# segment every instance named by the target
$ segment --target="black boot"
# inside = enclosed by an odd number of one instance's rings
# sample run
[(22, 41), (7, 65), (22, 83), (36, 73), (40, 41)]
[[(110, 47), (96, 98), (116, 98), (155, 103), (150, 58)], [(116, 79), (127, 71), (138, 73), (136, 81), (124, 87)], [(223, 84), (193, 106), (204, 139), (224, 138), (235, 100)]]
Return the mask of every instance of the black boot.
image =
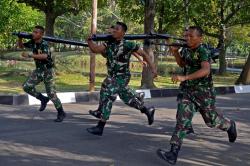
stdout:
[(39, 109), (39, 111), (44, 111), (46, 107), (48, 102), (49, 102), (49, 98), (44, 96), (40, 93), (38, 97), (36, 98), (41, 101), (41, 105)]
[(162, 159), (173, 165), (176, 164), (177, 159), (179, 150), (180, 150), (180, 146), (179, 145), (171, 144), (171, 150), (167, 152), (167, 151), (160, 149), (157, 150), (157, 155)]
[(92, 134), (95, 135), (102, 136), (105, 124), (107, 123), (105, 122), (103, 122), (100, 120), (97, 125), (97, 126), (89, 128), (87, 128), (87, 131)]
[(66, 114), (63, 109), (64, 108), (60, 108), (56, 110), (58, 111), (57, 118), (53, 121), (58, 122), (62, 122), (66, 116)]
[(101, 113), (98, 109), (96, 110), (92, 111), (94, 110), (89, 110), (89, 114), (93, 116), (98, 119), (102, 118), (101, 117)]
[(229, 129), (227, 130), (229, 141), (229, 142), (233, 142), (231, 143), (235, 142), (236, 138), (237, 138), (237, 134), (236, 125), (234, 121), (231, 121), (231, 125)]
[(137, 96), (140, 101), (143, 102), (145, 95), (145, 93), (143, 92), (139, 92), (141, 93), (137, 93)]
[(152, 125), (154, 121), (154, 117), (155, 109), (154, 107), (146, 108), (148, 107), (143, 107), (141, 110), (142, 113), (146, 114), (146, 115), (148, 119), (148, 124), (151, 125)]

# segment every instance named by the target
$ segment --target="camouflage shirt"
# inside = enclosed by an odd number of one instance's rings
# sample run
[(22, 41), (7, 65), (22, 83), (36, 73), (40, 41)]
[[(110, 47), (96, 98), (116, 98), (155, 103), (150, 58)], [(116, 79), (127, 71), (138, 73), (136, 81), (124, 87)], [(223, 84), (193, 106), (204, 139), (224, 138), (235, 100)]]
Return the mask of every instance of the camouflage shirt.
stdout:
[(106, 46), (105, 56), (107, 60), (107, 65), (108, 75), (113, 77), (118, 76), (130, 76), (130, 69), (129, 71), (130, 60), (131, 54), (139, 49), (139, 47), (136, 43), (124, 40), (120, 40), (122, 41), (110, 41), (104, 44), (105, 48)]
[(45, 40), (42, 40), (41, 43), (36, 43), (32, 40), (29, 41), (25, 43), (24, 44), (25, 47), (28, 48), (32, 49), (32, 52), (35, 54), (41, 53), (42, 54), (47, 54), (47, 59), (43, 60), (39, 60), (35, 59), (36, 68), (39, 69), (41, 69), (52, 68), (54, 65), (53, 59), (52, 59), (48, 44)]
[[(205, 61), (209, 62), (210, 64), (210, 51), (206, 49), (203, 45), (200, 45), (199, 47), (194, 50), (193, 50), (189, 48), (183, 48), (183, 50), (181, 52), (181, 56), (185, 63), (186, 64), (184, 68), (184, 74), (187, 75), (191, 74), (201, 69), (201, 63)], [(191, 87), (202, 87), (206, 88), (213, 87), (212, 74), (210, 73), (209, 75), (204, 77), (193, 80), (188, 80), (183, 82), (182, 85), (183, 85)]]

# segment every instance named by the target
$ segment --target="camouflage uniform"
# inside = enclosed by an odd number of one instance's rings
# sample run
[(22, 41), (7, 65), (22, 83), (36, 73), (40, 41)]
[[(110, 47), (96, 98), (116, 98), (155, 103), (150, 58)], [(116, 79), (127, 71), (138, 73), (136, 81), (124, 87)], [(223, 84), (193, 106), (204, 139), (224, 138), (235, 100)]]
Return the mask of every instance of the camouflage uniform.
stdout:
[(61, 102), (57, 96), (56, 93), (55, 85), (54, 80), (54, 73), (53, 66), (54, 68), (54, 63), (52, 59), (51, 54), (49, 50), (48, 44), (46, 41), (42, 40), (39, 44), (33, 42), (35, 41), (31, 40), (26, 43), (24, 43), (24, 46), (31, 49), (34, 54), (42, 53), (43, 54), (47, 54), (48, 58), (45, 60), (41, 60), (33, 59), (35, 60), (36, 68), (31, 74), (23, 85), (23, 87), (24, 91), (34, 97), (38, 98), (41, 93), (37, 92), (35, 88), (35, 86), (39, 84), (40, 82), (44, 82), (46, 92), (49, 98), (54, 104), (57, 110), (58, 109), (62, 108)]
[(139, 49), (139, 46), (134, 43), (124, 40), (118, 41), (120, 42), (115, 41), (111, 41), (104, 44), (106, 48), (106, 52), (102, 55), (107, 59), (107, 64), (108, 74), (106, 78), (103, 82), (101, 87), (100, 96), (99, 107), (102, 114), (102, 119), (108, 120), (111, 112), (112, 107), (112, 103), (116, 100), (117, 94), (124, 103), (130, 106), (140, 110), (144, 109), (143, 102), (139, 100), (137, 96), (135, 91), (129, 88), (128, 84), (130, 80), (131, 75), (129, 70), (130, 60), (131, 54)]
[[(227, 131), (231, 125), (230, 120), (217, 113), (215, 109), (215, 92), (212, 79), (212, 75), (210, 72), (210, 75), (205, 77), (193, 80), (189, 80), (185, 81), (180, 84), (180, 90), (179, 94), (177, 98), (178, 104), (177, 113), (176, 117), (177, 121), (175, 129), (170, 142), (172, 144), (181, 145), (183, 140), (185, 137), (190, 125), (191, 125), (192, 119), (195, 112), (199, 111), (203, 118), (207, 126), (211, 127), (215, 127), (220, 129), (224, 131)], [(186, 65), (184, 70), (187, 75), (195, 72), (201, 69), (201, 62), (206, 61), (210, 62), (209, 51), (201, 45), (195, 50), (192, 50), (187, 48), (183, 49), (181, 53), (183, 59)]]

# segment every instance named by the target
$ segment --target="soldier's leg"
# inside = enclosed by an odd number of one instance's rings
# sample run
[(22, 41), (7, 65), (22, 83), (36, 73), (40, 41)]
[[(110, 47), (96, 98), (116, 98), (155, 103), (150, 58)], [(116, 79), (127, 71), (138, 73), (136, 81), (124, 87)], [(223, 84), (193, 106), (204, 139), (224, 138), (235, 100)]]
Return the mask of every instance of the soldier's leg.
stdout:
[(176, 122), (175, 130), (174, 130), (170, 143), (171, 144), (181, 145), (186, 135), (189, 130), (192, 123), (192, 119), (195, 113), (197, 108), (195, 104), (187, 98), (180, 100), (177, 107)]
[(46, 107), (47, 103), (49, 100), (49, 98), (44, 96), (39, 92), (37, 92), (35, 86), (39, 84), (43, 79), (43, 73), (42, 71), (34, 70), (23, 85), (23, 90), (27, 93), (41, 101), (41, 105), (40, 106), (39, 111), (43, 111)]
[(102, 84), (101, 90), (100, 93), (100, 102), (101, 118), (98, 123), (97, 126), (89, 128), (87, 128), (87, 131), (92, 134), (101, 136), (103, 134), (103, 130), (107, 120), (109, 119), (111, 112), (113, 102), (116, 100), (118, 89), (118, 85), (115, 79), (108, 77), (107, 77)]
[(107, 77), (102, 84), (102, 85), (100, 93), (100, 99), (99, 103), (100, 107), (100, 111), (102, 112), (101, 119), (105, 120), (105, 121), (109, 119), (111, 112), (113, 102), (116, 100), (117, 96), (118, 89), (118, 85), (115, 79), (108, 77)]
[(55, 122), (62, 122), (63, 120), (66, 116), (65, 112), (64, 111), (60, 100), (57, 96), (56, 91), (54, 79), (54, 73), (53, 69), (50, 69), (46, 71), (44, 77), (44, 83), (47, 95), (48, 95), (49, 99), (53, 102), (55, 107), (58, 112), (57, 117), (57, 119), (55, 119)]
[(97, 109), (95, 110), (89, 110), (89, 114), (95, 117), (96, 118), (100, 119), (101, 117), (102, 112), (101, 111), (102, 104), (99, 99), (99, 104)]
[[(187, 134), (195, 134), (194, 131), (192, 124), (192, 121), (189, 125), (188, 123), (187, 129), (188, 128)], [(178, 103), (182, 101), (183, 97), (183, 93), (181, 91), (177, 96), (177, 101)]]
[(189, 130), (192, 120), (197, 108), (194, 102), (190, 101), (191, 100), (187, 97), (183, 98), (183, 97), (178, 100), (178, 105), (176, 117), (176, 124), (175, 129), (172, 136), (171, 141), (170, 139), (171, 149), (168, 151), (166, 151), (162, 149), (158, 149), (157, 151), (157, 155), (161, 158), (165, 160), (169, 163), (171, 164), (175, 164), (177, 160), (178, 154), (182, 144), (183, 140), (187, 134), (187, 133)]
[(236, 139), (237, 135), (235, 122), (234, 121), (230, 121), (227, 117), (226, 119), (222, 114), (220, 114), (216, 111), (215, 104), (215, 96), (209, 92), (206, 94), (208, 94), (200, 105), (200, 109), (199, 110), (207, 126), (212, 128), (216, 128), (220, 129), (224, 131), (227, 131), (229, 139), (230, 142), (234, 142)]
[(189, 130), (190, 125), (194, 114), (196, 110), (196, 108), (195, 104), (188, 99), (183, 99), (179, 101), (177, 110), (176, 121), (176, 126), (172, 136), (171, 141), (170, 139), (171, 149), (168, 151), (167, 151), (160, 149), (157, 150), (157, 155), (161, 158), (165, 160), (169, 163), (171, 164), (175, 164), (177, 160), (178, 154), (182, 144), (184, 138)]
[(36, 70), (34, 70), (24, 83), (23, 86), (23, 90), (30, 95), (37, 98), (42, 93), (37, 92), (35, 87), (42, 81), (41, 76), (39, 76), (39, 72)]
[(139, 97), (138, 96), (134, 90), (132, 89), (127, 85), (121, 85), (120, 89), (119, 87), (119, 93), (118, 91), (119, 96), (123, 102), (131, 107), (132, 107), (139, 110), (147, 116), (148, 120), (148, 124), (151, 125), (154, 121), (154, 114), (155, 110), (154, 107), (151, 107), (147, 108), (144, 104), (143, 100)]

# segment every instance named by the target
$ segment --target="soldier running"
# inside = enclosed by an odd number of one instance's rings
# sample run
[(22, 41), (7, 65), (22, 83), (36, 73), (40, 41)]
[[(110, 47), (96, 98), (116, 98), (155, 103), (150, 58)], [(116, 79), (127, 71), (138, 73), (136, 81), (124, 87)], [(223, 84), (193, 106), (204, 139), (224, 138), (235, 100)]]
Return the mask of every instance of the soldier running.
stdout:
[[(23, 85), (23, 90), (27, 93), (41, 101), (41, 105), (39, 109), (39, 111), (44, 111), (50, 99), (54, 104), (54, 105), (58, 112), (57, 117), (54, 121), (57, 122), (62, 122), (63, 120), (66, 116), (66, 114), (63, 109), (60, 99), (57, 97), (56, 92), (54, 80), (54, 64), (49, 48), (48, 43), (44, 40), (42, 38), (44, 34), (44, 28), (41, 26), (35, 26), (33, 31), (32, 34), (32, 38), (29, 42), (23, 43), (22, 38), (19, 38), (17, 43), (20, 48), (24, 48), (24, 47), (32, 49), (32, 53), (23, 52), (22, 55), (25, 58), (33, 58), (35, 62), (36, 66), (36, 68), (31, 74)], [(35, 87), (42, 82), (43, 82), (45, 86), (46, 92), (48, 96), (49, 97), (47, 97), (36, 91)]]
[(117, 22), (112, 35), (115, 40), (109, 41), (101, 45), (96, 45), (91, 39), (91, 35), (88, 39), (88, 44), (91, 51), (95, 53), (99, 53), (105, 56), (107, 60), (107, 64), (108, 74), (106, 78), (103, 82), (101, 87), (100, 96), (100, 101), (99, 103), (101, 112), (100, 119), (96, 127), (92, 127), (87, 129), (88, 132), (92, 134), (101, 136), (103, 134), (103, 130), (107, 120), (109, 119), (113, 102), (115, 101), (118, 95), (124, 103), (130, 106), (139, 110), (147, 116), (149, 125), (153, 124), (154, 118), (154, 114), (155, 110), (154, 107), (147, 108), (141, 100), (140, 101), (134, 90), (131, 89), (128, 85), (131, 76), (129, 68), (130, 60), (131, 55), (135, 52), (143, 57), (151, 69), (155, 78), (157, 75), (156, 70), (149, 57), (143, 50), (139, 49), (139, 46), (133, 42), (131, 42), (124, 40), (124, 36), (127, 30), (126, 24), (121, 22)]
[(167, 151), (160, 149), (157, 152), (158, 156), (164, 160), (171, 164), (175, 164), (177, 160), (179, 150), (180, 150), (183, 140), (188, 132), (191, 125), (192, 119), (195, 112), (199, 111), (208, 127), (221, 129), (222, 131), (226, 131), (228, 134), (229, 142), (235, 142), (237, 135), (236, 126), (235, 122), (224, 117), (220, 114), (216, 112), (215, 105), (215, 93), (213, 85), (211, 69), (209, 52), (202, 44), (203, 35), (203, 31), (200, 27), (192, 26), (188, 28), (187, 44), (190, 48), (184, 48), (182, 52), (183, 58), (178, 51), (178, 48), (174, 47), (171, 48), (174, 55), (176, 59), (177, 64), (181, 67), (185, 67), (186, 71), (185, 75), (174, 75), (172, 78), (173, 82), (177, 83), (178, 81), (181, 82), (180, 87), (180, 92), (177, 99), (178, 101), (178, 105), (176, 119), (176, 126), (170, 141), (171, 149)]

